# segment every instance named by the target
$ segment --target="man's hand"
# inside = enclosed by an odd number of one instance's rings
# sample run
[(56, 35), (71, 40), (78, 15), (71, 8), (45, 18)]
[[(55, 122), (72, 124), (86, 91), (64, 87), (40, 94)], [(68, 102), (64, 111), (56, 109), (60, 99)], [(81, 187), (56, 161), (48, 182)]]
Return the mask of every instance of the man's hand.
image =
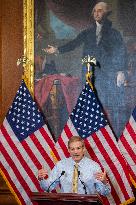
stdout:
[(41, 49), (44, 51), (49, 54), (52, 54), (57, 53), (57, 47), (56, 47), (49, 45), (48, 46), (48, 47), (44, 49)]
[(99, 172), (94, 175), (96, 179), (104, 183), (105, 184), (109, 183), (108, 182), (108, 180), (106, 176), (106, 171), (104, 169), (104, 172)]
[(42, 166), (42, 169), (38, 170), (38, 180), (42, 180), (43, 179), (48, 175), (48, 171), (44, 169), (44, 166)]

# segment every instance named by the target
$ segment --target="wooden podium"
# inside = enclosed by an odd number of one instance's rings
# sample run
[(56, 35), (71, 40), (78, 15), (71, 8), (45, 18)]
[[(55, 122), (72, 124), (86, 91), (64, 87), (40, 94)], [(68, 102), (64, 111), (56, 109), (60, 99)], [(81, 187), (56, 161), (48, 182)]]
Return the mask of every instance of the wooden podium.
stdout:
[(38, 205), (81, 205), (101, 205), (103, 204), (101, 199), (100, 196), (96, 195), (75, 194), (67, 193), (47, 193), (33, 192), (31, 196), (31, 200), (34, 204), (35, 201)]

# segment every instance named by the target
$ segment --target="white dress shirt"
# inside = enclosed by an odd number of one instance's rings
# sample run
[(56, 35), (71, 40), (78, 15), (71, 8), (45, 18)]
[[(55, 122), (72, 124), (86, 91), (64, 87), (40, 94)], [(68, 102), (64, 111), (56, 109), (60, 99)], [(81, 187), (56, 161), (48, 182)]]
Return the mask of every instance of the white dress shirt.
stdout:
[[(94, 174), (98, 172), (101, 172), (101, 169), (99, 165), (94, 161), (86, 157), (84, 157), (78, 164), (78, 169), (80, 174), (78, 180), (78, 193), (81, 194), (85, 194), (85, 192), (88, 194), (94, 194), (98, 193), (105, 196), (111, 192), (111, 188), (109, 184), (110, 183), (104, 184), (100, 181), (96, 179), (95, 180)], [(75, 161), (70, 157), (71, 158), (66, 158), (58, 162), (51, 172), (49, 178), (45, 180), (46, 179), (41, 180), (40, 183), (41, 188), (46, 191), (48, 190), (49, 191), (53, 190), (59, 183), (61, 186), (61, 192), (64, 193), (72, 193), (72, 180)], [(65, 171), (65, 174), (61, 176), (62, 171)], [(83, 184), (84, 182), (85, 186), (84, 188)], [(82, 181), (83, 183), (80, 182)]]
[(97, 45), (98, 45), (100, 41), (102, 36), (101, 32), (102, 28), (102, 24), (101, 24), (96, 21), (96, 41)]

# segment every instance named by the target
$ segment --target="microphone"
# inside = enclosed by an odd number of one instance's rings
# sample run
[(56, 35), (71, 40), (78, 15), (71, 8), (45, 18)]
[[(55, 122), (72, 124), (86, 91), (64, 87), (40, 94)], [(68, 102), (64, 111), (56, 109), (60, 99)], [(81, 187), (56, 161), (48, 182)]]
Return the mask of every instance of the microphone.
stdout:
[(84, 191), (85, 189), (85, 194), (87, 194), (87, 191), (85, 183), (81, 180), (80, 175), (80, 171), (78, 171), (78, 177), (83, 186)]
[(47, 190), (48, 194), (50, 190), (50, 188), (51, 186), (58, 180), (65, 174), (65, 171), (62, 171), (60, 176), (51, 183)]

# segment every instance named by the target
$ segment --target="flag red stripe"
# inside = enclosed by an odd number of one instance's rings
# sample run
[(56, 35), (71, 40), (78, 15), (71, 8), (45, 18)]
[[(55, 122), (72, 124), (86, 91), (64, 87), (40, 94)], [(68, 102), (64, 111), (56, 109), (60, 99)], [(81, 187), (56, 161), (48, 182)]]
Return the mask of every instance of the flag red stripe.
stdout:
[[(94, 137), (95, 143), (96, 143), (99, 150), (101, 150), (101, 151), (103, 154), (105, 160), (112, 171), (112, 173), (113, 173), (115, 177), (118, 182), (119, 185), (121, 189), (123, 194), (128, 197), (129, 197), (127, 191), (126, 193), (126, 189), (119, 173), (118, 170), (112, 161), (110, 157), (107, 152), (103, 146), (103, 145), (99, 139), (96, 134), (93, 134), (93, 139)], [(120, 201), (116, 201), (116, 203), (118, 202)]]
[(68, 125), (66, 123), (66, 126), (64, 128), (66, 134), (69, 140), (73, 135)]
[[(69, 157), (69, 153), (67, 147), (62, 138), (64, 137), (61, 136), (58, 138), (58, 142), (57, 142), (60, 146), (64, 153), (66, 157)], [(67, 124), (66, 124), (64, 128), (63, 132), (65, 131), (67, 138), (69, 139), (73, 136)], [(61, 134), (63, 135), (63, 133)]]
[(133, 171), (131, 167), (131, 166), (128, 165), (129, 167), (128, 166), (130, 174), (135, 181), (136, 181), (136, 175)]
[(23, 140), (22, 143), (21, 143), (24, 149), (28, 151), (27, 152), (29, 156), (37, 168), (38, 169), (39, 169), (43, 166), (42, 165), (38, 160), (35, 155), (30, 148), (25, 140)]
[[(91, 158), (94, 158), (92, 159), (99, 163), (99, 160), (97, 156), (91, 146), (89, 142), (89, 137), (85, 139), (84, 142), (87, 150), (90, 155)], [(92, 136), (91, 135), (91, 137), (92, 137)], [(101, 164), (100, 163), (100, 165), (101, 165)], [(102, 167), (101, 166), (101, 168), (102, 168)]]
[(131, 136), (132, 137), (133, 135), (133, 139), (136, 145), (136, 133), (133, 129), (131, 125), (130, 121), (129, 121), (126, 126), (126, 128)]
[(14, 162), (9, 155), (1, 143), (0, 148), (1, 146), (1, 151), (6, 160), (6, 162), (7, 160), (10, 167), (11, 167), (13, 171), (20, 183), (23, 188), (28, 195), (30, 196), (30, 193), (31, 191), (28, 185), (18, 170), (18, 169), (15, 164)]
[[(101, 150), (101, 153), (103, 153), (103, 156), (106, 162), (112, 171), (112, 172), (116, 179), (121, 189), (123, 194), (125, 194), (123, 193), (127, 194), (126, 196), (128, 197), (128, 193), (126, 191), (124, 184), (118, 171), (116, 167), (112, 161), (112, 160), (103, 146), (103, 145), (99, 139), (99, 137), (95, 134), (93, 134), (93, 138), (95, 142), (96, 143), (99, 150)], [(118, 202), (117, 200), (116, 203)], [(121, 201), (120, 202), (121, 204)]]
[[(58, 139), (58, 142), (57, 143), (59, 144), (63, 151), (65, 156), (68, 157), (69, 157), (69, 153), (67, 147), (67, 146), (63, 140), (63, 134), (62, 132), (62, 137), (61, 135)], [(66, 124), (64, 128), (63, 132), (65, 132), (66, 135), (69, 140), (73, 135), (70, 129), (69, 130), (69, 126)]]
[(40, 152), (43, 157), (47, 163), (50, 168), (52, 169), (54, 167), (54, 163), (51, 159), (46, 151), (40, 143), (37, 138), (34, 134), (32, 134), (30, 135), (31, 139), (36, 146), (39, 151), (40, 149)]
[(61, 136), (58, 138), (58, 142), (57, 142), (60, 146), (63, 151), (65, 156), (68, 157), (69, 155), (69, 153), (66, 145), (63, 140)]
[(28, 175), (29, 177), (35, 185), (38, 190), (40, 187), (37, 179), (30, 168), (29, 167), (25, 160), (24, 159), (21, 154), (18, 150), (14, 143), (8, 134), (7, 131), (3, 125), (2, 124), (2, 128), (1, 129), (4, 136), (6, 140), (15, 154), (18, 159), (21, 163), (22, 166)]
[(127, 151), (133, 160), (136, 165), (136, 155), (134, 151), (132, 149), (130, 145), (126, 139), (125, 136), (121, 136), (120, 140)]
[[(103, 154), (104, 157), (107, 163), (111, 169), (119, 184), (121, 188), (123, 194), (126, 200), (129, 198), (130, 198), (126, 190), (126, 186), (125, 188), (124, 183), (117, 169), (112, 161), (109, 156), (107, 152), (103, 146), (103, 145), (99, 139), (98, 138), (96, 134), (93, 134), (93, 135), (95, 139), (95, 141), (97, 145)], [(120, 153), (116, 147), (113, 141), (112, 139), (111, 141), (111, 136), (108, 135), (107, 130), (102, 128), (101, 131), (106, 140), (114, 153), (121, 165), (122, 163), (122, 157)], [(127, 170), (123, 169), (125, 165), (125, 161), (123, 159), (124, 163), (122, 168), (125, 173), (126, 178), (129, 176), (126, 176), (126, 171)], [(121, 182), (121, 186), (120, 184)]]
[[(63, 151), (65, 156), (68, 157), (69, 157), (69, 153), (67, 147), (67, 146), (63, 140), (63, 138), (61, 135), (58, 139), (58, 142), (57, 142), (60, 146)], [(69, 140), (72, 136), (73, 136), (67, 124), (66, 124), (64, 128), (63, 132), (65, 132), (66, 135)], [(61, 134), (63, 135), (63, 133)]]
[[(136, 154), (135, 154), (130, 146), (125, 138), (123, 137), (126, 137), (122, 135), (119, 140), (120, 141), (121, 141), (126, 150), (126, 151), (129, 156), (130, 158), (131, 156), (131, 158), (134, 162), (136, 165)], [(130, 174), (131, 174), (135, 179), (136, 175), (131, 166), (129, 162), (131, 161), (127, 161), (130, 159), (125, 158), (127, 162), (127, 166), (128, 164)]]
[(16, 194), (18, 198), (22, 204), (22, 205), (26, 205), (26, 203), (25, 203), (23, 198), (21, 194), (19, 192), (15, 185), (15, 184), (11, 179), (10, 175), (9, 174), (1, 162), (0, 161), (0, 166), (2, 171), (6, 177), (6, 178), (8, 181), (10, 185)]
[[(84, 142), (87, 150), (89, 154), (92, 159), (99, 163), (99, 160), (94, 151), (90, 145), (88, 139), (85, 139)], [(110, 204), (107, 198), (103, 197), (105, 198), (102, 197), (105, 204), (106, 205), (110, 205)], [(101, 164), (100, 165), (101, 167)]]
[[(85, 145), (87, 146), (87, 150), (92, 158), (93, 155), (93, 160), (97, 162), (102, 166), (101, 163), (99, 159), (92, 148), (89, 142), (89, 138), (88, 137), (85, 141)], [(113, 187), (111, 183), (112, 188), (111, 191), (111, 193), (116, 203), (120, 202), (121, 204), (121, 202), (115, 189), (114, 186)], [(109, 199), (107, 199), (107, 198), (103, 198), (104, 202)], [(99, 150), (100, 152), (101, 154), (101, 150)], [(110, 202), (105, 202), (108, 203)], [(94, 140), (95, 142), (95, 139)], [(97, 144), (96, 145), (97, 147)], [(110, 179), (109, 180), (110, 182)]]
[(101, 131), (106, 140), (113, 151), (115, 156), (116, 156), (122, 167), (126, 177), (129, 183), (130, 181), (130, 180), (127, 168), (125, 165), (126, 165), (126, 162), (123, 157), (121, 153), (115, 144), (113, 138), (112, 140), (112, 136), (110, 136), (105, 128), (102, 128)]
[(51, 139), (48, 135), (45, 129), (43, 127), (39, 129), (39, 130), (44, 138), (45, 140), (48, 144), (52, 150), (55, 156), (59, 161), (60, 159), (60, 158), (56, 149), (55, 150), (55, 146)]

